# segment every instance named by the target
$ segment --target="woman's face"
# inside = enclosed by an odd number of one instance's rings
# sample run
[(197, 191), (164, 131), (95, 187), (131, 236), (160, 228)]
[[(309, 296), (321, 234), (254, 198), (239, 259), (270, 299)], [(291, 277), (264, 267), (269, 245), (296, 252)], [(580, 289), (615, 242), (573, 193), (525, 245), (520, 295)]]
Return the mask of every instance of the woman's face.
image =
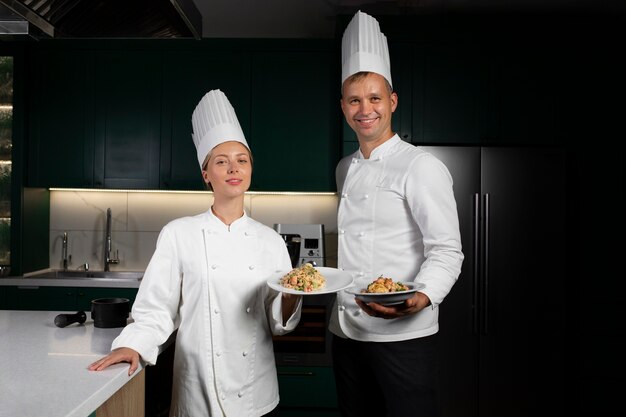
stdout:
[(250, 187), (252, 170), (251, 158), (248, 148), (239, 142), (233, 141), (228, 141), (220, 144), (213, 148), (206, 166), (202, 173), (204, 181), (212, 187), (214, 194), (229, 197), (234, 197), (242, 195)]

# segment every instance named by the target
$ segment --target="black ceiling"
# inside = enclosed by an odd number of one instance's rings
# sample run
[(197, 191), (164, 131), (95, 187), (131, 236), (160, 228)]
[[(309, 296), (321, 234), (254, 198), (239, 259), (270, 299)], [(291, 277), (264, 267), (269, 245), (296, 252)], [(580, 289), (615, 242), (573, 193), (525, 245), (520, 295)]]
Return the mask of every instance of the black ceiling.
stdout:
[[(201, 17), (191, 0), (21, 0), (1, 1), (5, 6), (21, 16), (39, 29), (38, 34), (55, 38), (192, 38), (201, 36)], [(189, 22), (190, 18), (195, 21), (197, 28)]]

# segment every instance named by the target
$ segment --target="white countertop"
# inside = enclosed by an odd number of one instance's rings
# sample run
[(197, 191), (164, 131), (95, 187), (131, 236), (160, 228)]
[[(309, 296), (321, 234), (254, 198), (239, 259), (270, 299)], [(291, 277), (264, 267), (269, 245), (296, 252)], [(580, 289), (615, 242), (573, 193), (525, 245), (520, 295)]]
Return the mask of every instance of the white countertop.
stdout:
[(82, 325), (73, 324), (65, 328), (59, 328), (54, 325), (54, 317), (63, 312), (1, 310), (0, 318), (0, 417), (87, 417), (143, 369), (142, 365), (130, 378), (128, 374), (128, 363), (117, 364), (100, 372), (87, 371), (88, 365), (109, 352), (113, 340), (123, 328), (95, 328), (90, 318)]

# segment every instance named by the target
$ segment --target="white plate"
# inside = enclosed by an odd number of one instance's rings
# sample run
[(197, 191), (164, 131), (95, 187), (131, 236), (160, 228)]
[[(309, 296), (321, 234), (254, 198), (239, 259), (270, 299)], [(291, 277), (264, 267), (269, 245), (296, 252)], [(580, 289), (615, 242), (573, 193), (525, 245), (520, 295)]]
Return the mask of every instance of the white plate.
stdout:
[(424, 288), (426, 286), (422, 283), (408, 282), (401, 282), (409, 288), (410, 290), (385, 293), (362, 293), (362, 289), (354, 286), (345, 290), (346, 292), (367, 303), (372, 302), (387, 306), (399, 304), (412, 297), (414, 293)]
[(353, 285), (353, 278), (351, 274), (345, 271), (334, 268), (326, 267), (314, 267), (326, 280), (326, 285), (318, 291), (306, 292), (283, 287), (280, 283), (280, 279), (292, 270), (273, 273), (267, 281), (267, 285), (271, 288), (277, 291), (291, 294), (302, 295), (316, 295), (334, 293), (349, 287)]

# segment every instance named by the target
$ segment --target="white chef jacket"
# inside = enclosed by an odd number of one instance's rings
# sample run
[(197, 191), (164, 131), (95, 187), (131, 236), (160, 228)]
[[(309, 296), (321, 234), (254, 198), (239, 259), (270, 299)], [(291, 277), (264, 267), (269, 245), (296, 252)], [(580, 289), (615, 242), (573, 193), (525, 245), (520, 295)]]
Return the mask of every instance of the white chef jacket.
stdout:
[(463, 258), (457, 212), (450, 173), (444, 164), (432, 155), (394, 136), (374, 149), (369, 159), (365, 159), (360, 150), (340, 161), (336, 170), (337, 189), (340, 193), (338, 213), (338, 268), (352, 272), (357, 287), (362, 288), (381, 275), (400, 281), (418, 282), (426, 285), (421, 291), (430, 298), (432, 305), (416, 314), (389, 320), (369, 316), (358, 307), (353, 296), (344, 291), (338, 292), (329, 327), (335, 335), (362, 341), (399, 341), (431, 335), (438, 331), (438, 306), (449, 292), (459, 275)]
[(205, 213), (172, 221), (163, 228), (159, 236), (155, 252), (145, 272), (132, 311), (134, 322), (125, 327), (112, 344), (112, 348), (129, 347), (137, 351), (148, 364), (156, 363), (159, 348), (177, 328), (172, 401), (170, 415), (181, 417), (216, 416), (261, 416), (275, 408), (279, 400), (277, 377), (271, 334), (283, 334), (294, 329), (300, 319), (301, 300), (297, 302), (296, 310), (284, 327), (282, 323), (281, 297), (266, 285), (269, 275), (277, 271), (291, 270), (291, 262), (284, 242), (274, 230), (257, 222), (245, 215), (227, 227), (210, 210)]

